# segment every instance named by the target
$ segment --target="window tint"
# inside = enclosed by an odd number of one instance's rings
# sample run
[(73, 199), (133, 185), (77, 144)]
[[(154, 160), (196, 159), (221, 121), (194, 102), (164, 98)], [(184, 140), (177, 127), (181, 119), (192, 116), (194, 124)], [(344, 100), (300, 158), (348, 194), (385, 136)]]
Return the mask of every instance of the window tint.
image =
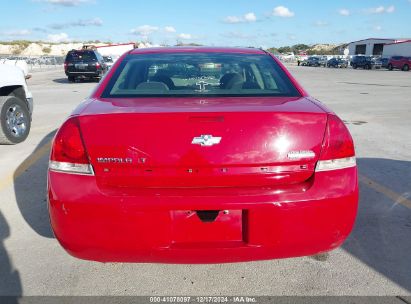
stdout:
[(172, 54), (158, 54), (128, 55), (117, 69), (103, 94), (105, 98), (116, 97), (163, 96), (299, 96), (298, 92), (284, 72), (268, 54), (260, 55), (209, 53), (182, 53)]
[(66, 61), (72, 62), (75, 61), (97, 61), (97, 59), (95, 53), (92, 51), (72, 51), (67, 54)]

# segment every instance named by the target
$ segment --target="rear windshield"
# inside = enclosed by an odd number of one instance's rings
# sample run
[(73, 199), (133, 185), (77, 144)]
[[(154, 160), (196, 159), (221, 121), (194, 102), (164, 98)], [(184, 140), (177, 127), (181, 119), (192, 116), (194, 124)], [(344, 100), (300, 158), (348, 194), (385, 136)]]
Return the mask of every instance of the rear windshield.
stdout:
[(154, 54), (128, 55), (115, 72), (104, 92), (102, 97), (109, 98), (121, 97), (184, 96), (301, 96), (279, 65), (268, 55), (264, 54), (259, 55), (210, 53), (179, 53), (177, 54)]
[(75, 61), (97, 61), (97, 59), (95, 53), (92, 51), (72, 51), (67, 54), (66, 61), (72, 62)]

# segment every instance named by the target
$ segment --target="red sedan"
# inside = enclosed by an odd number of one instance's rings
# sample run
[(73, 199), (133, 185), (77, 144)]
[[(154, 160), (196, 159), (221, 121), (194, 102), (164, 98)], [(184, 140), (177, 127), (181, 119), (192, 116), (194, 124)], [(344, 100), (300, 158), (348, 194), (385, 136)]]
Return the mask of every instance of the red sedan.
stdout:
[(119, 59), (87, 101), (83, 102), (62, 125), (54, 138), (48, 172), (48, 199), (51, 224), (56, 237), (68, 253), (79, 258), (100, 261), (183, 263), (210, 263), (233, 262), (313, 255), (331, 250), (341, 245), (350, 233), (357, 213), (358, 193), (357, 172), (353, 140), (341, 119), (319, 102), (309, 96), (276, 58), (263, 50), (248, 48), (178, 48), (135, 49)]
[(409, 70), (411, 66), (411, 57), (396, 56), (392, 56), (394, 57), (391, 57), (388, 63), (388, 68), (389, 70), (398, 69), (405, 71), (409, 71)]

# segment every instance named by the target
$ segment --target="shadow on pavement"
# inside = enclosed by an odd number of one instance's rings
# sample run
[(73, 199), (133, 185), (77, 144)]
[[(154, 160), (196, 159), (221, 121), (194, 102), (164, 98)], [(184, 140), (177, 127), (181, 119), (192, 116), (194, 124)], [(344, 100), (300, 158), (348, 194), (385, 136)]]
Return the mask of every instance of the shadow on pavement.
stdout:
[[(52, 139), (56, 131), (53, 131), (43, 138), (31, 155), (22, 162), (16, 170), (14, 174), (14, 189), (17, 203), (20, 211), (25, 220), (33, 230), (42, 236), (50, 238), (54, 237), (50, 226), (47, 205), (46, 193), (47, 183), (47, 173), (49, 154), (49, 149), (45, 149), (45, 145), (48, 145)], [(34, 158), (35, 162), (31, 164)]]
[(53, 82), (58, 83), (68, 83), (66, 84), (70, 83), (67, 78), (60, 78), (56, 79), (53, 79)]
[[(76, 83), (95, 83), (100, 81), (96, 79), (95, 79), (79, 79), (74, 82)], [(63, 84), (74, 84), (71, 82), (69, 82), (67, 78), (60, 78), (56, 79), (53, 79), (53, 82)]]
[[(373, 269), (377, 271), (407, 290), (411, 292), (411, 209), (403, 205), (393, 201), (382, 193), (378, 192), (360, 181), (360, 201), (358, 214), (354, 230), (343, 246), (345, 250)], [(359, 173), (410, 200), (411, 196), (411, 162), (386, 159), (366, 158), (357, 159)]]
[[(4, 240), (10, 236), (10, 230), (7, 222), (2, 213), (0, 211), (0, 296), (13, 296), (13, 297), (22, 295), (22, 289), (19, 272), (13, 268), (12, 264), (9, 257), (4, 244)], [(18, 303), (16, 299), (9, 299), (8, 303)]]

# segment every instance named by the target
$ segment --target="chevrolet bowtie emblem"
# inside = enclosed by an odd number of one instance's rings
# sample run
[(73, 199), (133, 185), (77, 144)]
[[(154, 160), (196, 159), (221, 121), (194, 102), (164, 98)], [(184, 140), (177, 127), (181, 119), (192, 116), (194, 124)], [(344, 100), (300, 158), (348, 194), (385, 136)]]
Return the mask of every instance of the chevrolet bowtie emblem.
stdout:
[(192, 144), (197, 144), (203, 146), (212, 146), (216, 144), (219, 144), (222, 138), (220, 137), (214, 137), (211, 135), (202, 135), (199, 137), (194, 137), (192, 141)]

